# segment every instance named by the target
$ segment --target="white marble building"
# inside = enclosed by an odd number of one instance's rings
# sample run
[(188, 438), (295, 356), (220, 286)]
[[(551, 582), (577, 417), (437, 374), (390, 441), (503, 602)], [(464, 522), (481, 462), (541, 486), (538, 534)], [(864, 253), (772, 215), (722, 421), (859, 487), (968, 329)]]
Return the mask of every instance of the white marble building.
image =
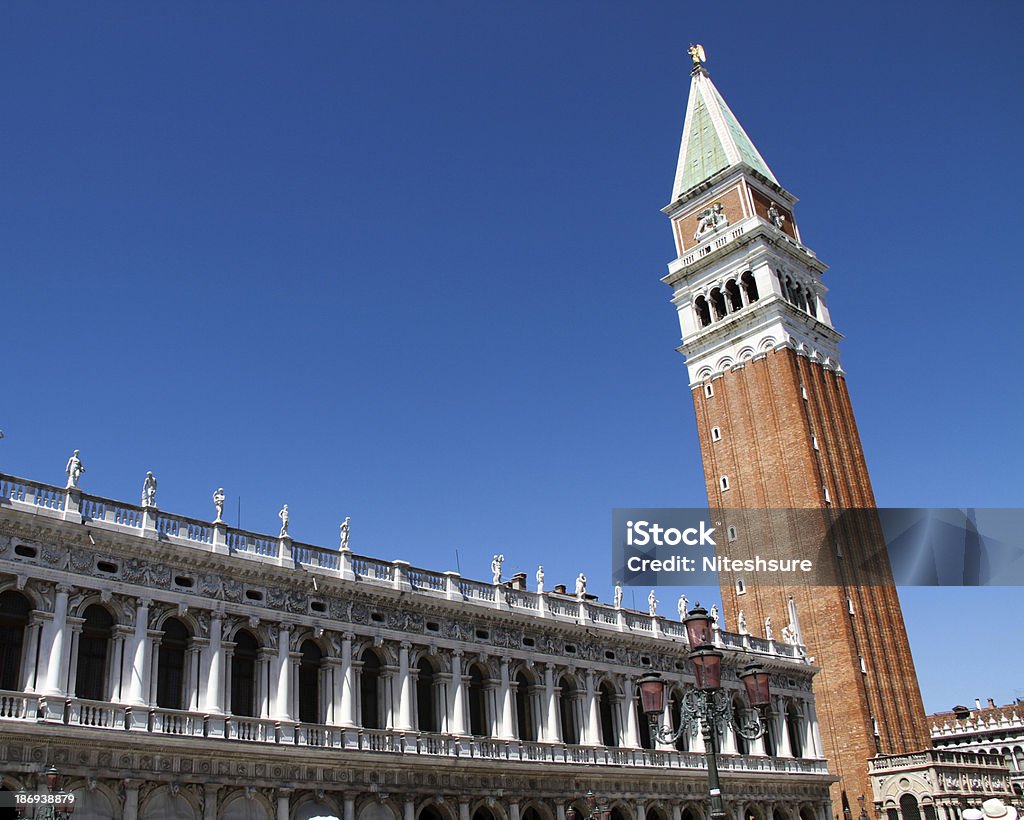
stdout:
[[(564, 820), (571, 805), (587, 814), (581, 798), (592, 789), (614, 820), (705, 820), (707, 791), (706, 764), (699, 736), (671, 745), (653, 744), (635, 695), (635, 677), (655, 669), (672, 682), (676, 700), (693, 682), (681, 623), (565, 594), (529, 592), (522, 577), (496, 584), (315, 546), (164, 512), (155, 506), (155, 480), (144, 507), (0, 474), (0, 787), (9, 792), (41, 790), (43, 769), (54, 764), (77, 799), (75, 818), (218, 820), (340, 818), (347, 820)], [(756, 659), (772, 673), (773, 701), (769, 734), (756, 742), (725, 736), (719, 762), (730, 820), (827, 820), (832, 814), (811, 688), (812, 668), (798, 646), (717, 631), (716, 641), (725, 654), (723, 684), (740, 692), (737, 670)]]
[(993, 699), (989, 698), (984, 706), (979, 698), (975, 700), (975, 709), (957, 705), (952, 711), (929, 715), (932, 739), (936, 748), (954, 751), (962, 751), (999, 756), (1008, 769), (1012, 789), (1018, 800), (1024, 796), (1024, 700), (1019, 699), (1014, 703), (997, 707)]

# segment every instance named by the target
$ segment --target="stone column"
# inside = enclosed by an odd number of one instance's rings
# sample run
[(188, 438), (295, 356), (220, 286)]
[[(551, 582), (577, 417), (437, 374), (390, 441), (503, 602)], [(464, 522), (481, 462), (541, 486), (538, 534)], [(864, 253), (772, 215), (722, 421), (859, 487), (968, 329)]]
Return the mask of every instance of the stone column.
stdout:
[(414, 799), (408, 798), (404, 801), (403, 812), (403, 820), (416, 820), (415, 809), (415, 804)]
[(814, 703), (810, 700), (806, 700), (804, 703), (806, 746), (805, 757), (823, 758), (824, 756), (818, 720)]
[(622, 713), (622, 724), (625, 728), (625, 734), (623, 745), (628, 748), (640, 748), (639, 731), (634, 696), (635, 687), (632, 675), (625, 675), (623, 689), (625, 694), (621, 703)]
[(594, 670), (587, 670), (585, 677), (585, 696), (586, 728), (583, 742), (595, 746), (603, 745), (602, 741), (597, 687)]
[(56, 591), (53, 618), (48, 624), (48, 630), (44, 630), (43, 656), (50, 659), (47, 669), (44, 694), (60, 696), (64, 694), (63, 684), (66, 679), (66, 669), (64, 665), (68, 599), (71, 587), (64, 585), (58, 585)]
[(343, 801), (343, 816), (342, 820), (355, 820), (355, 797), (349, 794), (345, 794)]
[[(131, 638), (135, 631), (127, 626), (118, 624), (113, 627), (108, 651), (110, 660), (107, 670), (108, 674), (106, 684), (107, 699), (113, 702), (124, 703), (128, 688), (124, 685), (128, 675), (124, 665), (131, 663)], [(119, 664), (116, 659), (121, 659)]]
[(279, 631), (277, 653), (273, 670), (272, 678), (277, 684), (277, 697), (274, 706), (273, 718), (280, 720), (291, 721), (292, 685), (292, 677), (290, 645), (290, 639), (291, 625), (281, 623)]
[(208, 659), (207, 674), (208, 674), (204, 705), (204, 709), (208, 714), (223, 714), (222, 687), (223, 654), (222, 639), (223, 632), (222, 617), (219, 613), (213, 612), (210, 619), (210, 626), (209, 643), (207, 649)]
[(124, 804), (122, 812), (122, 820), (138, 820), (138, 807), (140, 782), (126, 779), (124, 782), (125, 788), (125, 793)]
[(462, 673), (462, 650), (454, 650), (451, 654), (452, 679), (449, 712), (449, 721), (450, 733), (454, 735), (466, 735), (465, 708), (465, 688)]
[(777, 744), (776, 755), (783, 757), (793, 757), (793, 751), (791, 746), (787, 723), (786, 706), (786, 701), (781, 697), (777, 697), (773, 699), (776, 712), (774, 719), (776, 731)]
[[(132, 705), (139, 706), (145, 706), (146, 702), (144, 686), (146, 679), (149, 607), (151, 602), (147, 599), (140, 598), (137, 603), (134, 633), (130, 645), (130, 658), (131, 664), (128, 670), (127, 702)], [(131, 728), (139, 728), (136, 721), (132, 722), (137, 724)]]
[(520, 805), (517, 799), (509, 802), (509, 809), (508, 814), (509, 820), (520, 820), (521, 815), (520, 810)]
[(641, 801), (637, 801), (635, 805), (635, 816), (636, 820), (646, 820), (646, 811), (644, 803)]
[(470, 820), (469, 804), (468, 800), (460, 799), (459, 804), (459, 820)]
[(261, 647), (258, 651), (256, 667), (256, 685), (255, 689), (256, 711), (259, 717), (265, 719), (270, 717), (274, 706), (271, 700), (271, 694), (267, 682), (270, 678), (275, 667), (276, 655), (270, 647)]
[(352, 640), (354, 636), (352, 632), (343, 632), (342, 637), (340, 674), (336, 677), (337, 684), (335, 696), (337, 704), (335, 712), (338, 724), (348, 727), (355, 726), (355, 705), (356, 701), (355, 682), (355, 676), (352, 659)]
[(218, 804), (217, 793), (220, 788), (218, 784), (204, 784), (203, 789), (204, 801), (203, 820), (217, 820), (217, 814)]
[(41, 687), (38, 678), (38, 647), (40, 640), (40, 633), (44, 630), (45, 622), (41, 617), (42, 613), (34, 610), (30, 615), (30, 619), (25, 631), (25, 656), (19, 682), (21, 690), (30, 693), (37, 692)]
[(497, 737), (504, 739), (514, 739), (515, 737), (510, 679), (509, 658), (500, 658), (500, 679), (498, 697), (498, 704), (499, 717)]
[(682, 820), (682, 807), (678, 804), (673, 804), (671, 807), (671, 813), (672, 815), (671, 820)]
[(407, 641), (402, 641), (399, 648), (398, 685), (398, 701), (397, 718), (395, 726), (399, 731), (412, 731), (412, 684), (409, 666), (409, 652), (412, 645)]
[(544, 716), (542, 741), (556, 743), (561, 741), (560, 722), (559, 718), (557, 693), (554, 683), (554, 666), (550, 663), (545, 665), (544, 676)]
[(277, 805), (276, 820), (289, 820), (289, 790), (283, 789), (279, 789), (277, 793)]

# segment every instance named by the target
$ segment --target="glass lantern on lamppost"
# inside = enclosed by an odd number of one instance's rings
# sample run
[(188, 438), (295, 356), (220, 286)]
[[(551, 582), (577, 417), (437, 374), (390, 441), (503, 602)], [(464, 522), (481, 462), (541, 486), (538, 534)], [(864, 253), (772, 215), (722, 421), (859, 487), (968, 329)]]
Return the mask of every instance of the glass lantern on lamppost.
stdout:
[[(584, 798), (587, 809), (587, 813), (582, 820), (609, 820), (610, 816), (610, 810), (604, 805), (598, 806), (598, 799), (594, 794), (592, 790), (588, 790)], [(566, 820), (578, 820), (579, 813), (572, 805), (566, 810)]]
[(767, 729), (764, 713), (770, 703), (769, 676), (758, 664), (748, 665), (740, 674), (751, 707), (741, 713), (736, 710), (733, 693), (721, 687), (722, 654), (712, 644), (712, 619), (698, 603), (683, 621), (691, 648), (689, 658), (693, 664), (696, 687), (685, 694), (679, 705), (679, 730), (658, 726), (665, 704), (665, 681), (656, 673), (645, 674), (638, 681), (642, 709), (648, 717), (652, 737), (666, 743), (673, 743), (685, 733), (695, 736), (699, 729), (703, 737), (707, 759), (712, 820), (725, 820), (726, 814), (721, 793), (717, 764), (718, 739), (730, 729), (750, 741), (762, 737)]
[(17, 806), (17, 817), (29, 817), (35, 820), (68, 820), (74, 811), (74, 794), (65, 792), (60, 788), (61, 776), (55, 766), (51, 765), (42, 773), (45, 779), (46, 789), (45, 794), (41, 789), (35, 794), (25, 795), (26, 799)]

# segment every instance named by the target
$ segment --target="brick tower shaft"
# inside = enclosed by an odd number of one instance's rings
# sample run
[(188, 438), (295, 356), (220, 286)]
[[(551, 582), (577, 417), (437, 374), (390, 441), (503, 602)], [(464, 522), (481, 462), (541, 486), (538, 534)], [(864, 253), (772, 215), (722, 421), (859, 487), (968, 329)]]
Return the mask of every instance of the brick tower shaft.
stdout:
[[(840, 777), (831, 796), (838, 817), (862, 795), (872, 800), (867, 760), (878, 754), (902, 754), (932, 746), (901, 611), (885, 552), (871, 485), (837, 349), (841, 336), (832, 325), (821, 277), (827, 269), (802, 242), (792, 211), (797, 199), (782, 188), (712, 83), (700, 62), (694, 68), (672, 201), (664, 210), (672, 222), (678, 256), (664, 279), (673, 289), (695, 409), (710, 507), (733, 511), (721, 553), (732, 558), (814, 556), (827, 585), (762, 586), (734, 571), (720, 574), (726, 619), (743, 618), (752, 633), (786, 629), (822, 667), (814, 686), (823, 745), (832, 772)], [(772, 510), (770, 519), (737, 511)], [(850, 517), (842, 514), (847, 508), (864, 511)]]

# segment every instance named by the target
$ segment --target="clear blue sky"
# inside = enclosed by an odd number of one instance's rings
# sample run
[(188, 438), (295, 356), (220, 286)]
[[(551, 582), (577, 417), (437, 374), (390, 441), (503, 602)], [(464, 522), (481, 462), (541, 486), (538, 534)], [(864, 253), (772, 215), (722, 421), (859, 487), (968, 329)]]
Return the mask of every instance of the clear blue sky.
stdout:
[[(829, 265), (831, 316), (845, 335), (844, 361), (879, 504), (895, 506), (1021, 505), (1019, 327), (1024, 294), (1015, 225), (1021, 204), (1022, 8), (1012, 3), (431, 3), (10, 3), (0, 13), (0, 204), (3, 340), (0, 470), (58, 483), (71, 448), (83, 450), (87, 491), (134, 500), (146, 470), (157, 473), (161, 507), (186, 514), (208, 516), (212, 489), (223, 485), (247, 528), (272, 532), (281, 503), (288, 502), (297, 539), (334, 546), (340, 519), (351, 514), (357, 550), (444, 569), (484, 578), (493, 551), (505, 552), (507, 573), (545, 563), (549, 583), (586, 571), (595, 592), (609, 594), (608, 528), (614, 506), (690, 506), (705, 500), (693, 415), (669, 291), (659, 280), (673, 252), (669, 225), (659, 210), (669, 199), (688, 86), (687, 44), (704, 43), (712, 77), (781, 182), (803, 200), (796, 211), (804, 239)], [(930, 711), (990, 695), (1003, 702), (1023, 693), (1021, 648), (985, 642), (986, 625), (1019, 623), (1019, 590), (903, 590), (913, 647)]]

